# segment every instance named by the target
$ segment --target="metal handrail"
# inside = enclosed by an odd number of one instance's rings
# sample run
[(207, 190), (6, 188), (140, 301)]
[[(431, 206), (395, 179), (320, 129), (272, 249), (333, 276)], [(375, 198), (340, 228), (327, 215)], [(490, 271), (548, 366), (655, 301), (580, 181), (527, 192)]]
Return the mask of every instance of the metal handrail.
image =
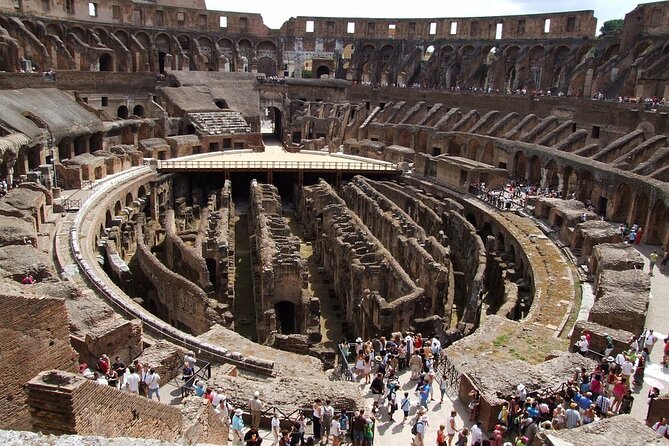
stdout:
[(283, 169), (298, 170), (337, 170), (346, 171), (351, 170), (374, 171), (401, 171), (400, 166), (395, 163), (380, 163), (356, 161), (348, 162), (322, 161), (250, 161), (234, 160), (224, 161), (189, 160), (183, 161), (171, 160), (157, 161), (157, 170), (183, 169), (196, 170), (223, 170), (227, 169), (234, 170), (279, 170)]

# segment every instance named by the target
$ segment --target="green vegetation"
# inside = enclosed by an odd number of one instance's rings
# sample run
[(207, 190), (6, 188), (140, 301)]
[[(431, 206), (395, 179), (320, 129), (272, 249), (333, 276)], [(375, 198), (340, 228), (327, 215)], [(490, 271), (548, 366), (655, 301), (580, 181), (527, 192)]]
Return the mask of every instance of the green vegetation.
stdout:
[(624, 24), (624, 19), (612, 19), (614, 20), (609, 20), (603, 23), (602, 27), (599, 30), (601, 34), (615, 33), (619, 32), (622, 28)]

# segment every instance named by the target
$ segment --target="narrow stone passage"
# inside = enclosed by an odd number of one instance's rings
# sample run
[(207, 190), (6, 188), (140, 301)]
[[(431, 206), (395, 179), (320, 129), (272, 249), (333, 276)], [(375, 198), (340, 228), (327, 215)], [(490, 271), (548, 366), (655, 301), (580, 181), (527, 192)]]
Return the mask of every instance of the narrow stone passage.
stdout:
[(236, 264), (235, 277), (235, 302), (234, 306), (235, 322), (235, 330), (243, 336), (252, 340), (257, 340), (255, 317), (255, 304), (253, 290), (253, 284), (251, 255), (247, 213), (248, 211), (248, 203), (236, 203), (237, 220), (235, 226), (235, 260)]
[(332, 286), (322, 266), (314, 253), (312, 245), (310, 241), (305, 239), (305, 231), (297, 219), (293, 206), (284, 206), (284, 216), (288, 221), (289, 227), (293, 235), (299, 237), (300, 241), (300, 256), (306, 260), (309, 273), (308, 284), (308, 290), (312, 295), (320, 300), (321, 310), (321, 315), (320, 322), (323, 346), (327, 348), (334, 349), (343, 338), (342, 323), (340, 308)]

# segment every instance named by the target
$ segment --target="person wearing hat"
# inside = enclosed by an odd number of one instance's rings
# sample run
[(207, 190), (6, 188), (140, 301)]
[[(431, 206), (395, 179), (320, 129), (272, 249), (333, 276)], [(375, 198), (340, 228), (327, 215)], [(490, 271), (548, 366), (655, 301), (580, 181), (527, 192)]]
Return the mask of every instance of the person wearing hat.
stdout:
[(260, 394), (259, 391), (255, 391), (253, 398), (249, 402), (249, 407), (251, 415), (251, 428), (258, 430), (261, 416), (264, 404), (259, 398)]
[(427, 413), (427, 410), (421, 407), (415, 416), (413, 425), (414, 425), (415, 436), (413, 442), (413, 446), (423, 446), (426, 429), (429, 424)]
[(585, 335), (582, 335), (577, 343), (578, 350), (579, 352), (582, 356), (586, 356), (589, 348), (589, 344)]
[(566, 428), (571, 429), (577, 427), (581, 425), (581, 417), (578, 410), (578, 406), (575, 402), (570, 403), (570, 408), (566, 410), (565, 417), (565, 424)]
[(242, 430), (244, 429), (244, 422), (242, 417), (243, 413), (242, 408), (237, 408), (233, 416), (232, 421), (233, 439), (237, 438), (240, 442), (245, 440), (242, 434)]
[(518, 394), (518, 399), (520, 403), (524, 403), (527, 399), (527, 391), (524, 385), (522, 383), (517, 386)]

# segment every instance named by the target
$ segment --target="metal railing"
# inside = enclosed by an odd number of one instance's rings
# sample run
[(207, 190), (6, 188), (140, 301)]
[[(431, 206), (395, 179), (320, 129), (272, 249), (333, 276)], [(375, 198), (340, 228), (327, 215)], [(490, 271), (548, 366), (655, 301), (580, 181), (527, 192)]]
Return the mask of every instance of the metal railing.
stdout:
[(446, 394), (452, 399), (458, 399), (461, 375), (461, 374), (456, 367), (448, 358), (445, 354), (442, 354), (439, 359), (436, 369), (438, 380), (445, 375), (446, 379), (441, 379), (440, 385), (442, 381), (446, 381)]
[[(200, 379), (205, 381), (211, 378), (211, 363), (197, 359), (195, 365), (197, 368), (197, 370), (192, 377), (179, 386), (181, 393), (182, 399), (195, 393), (194, 384)], [(177, 366), (178, 370), (182, 366)], [(181, 379), (178, 375), (176, 379)]]
[(157, 170), (320, 170), (343, 171), (380, 171), (389, 172), (401, 170), (399, 165), (395, 163), (380, 163), (356, 161), (279, 161), (250, 161), (236, 160), (222, 161), (190, 160), (182, 161), (169, 160), (165, 161), (157, 161)]
[(353, 370), (353, 366), (348, 362), (348, 358), (342, 348), (341, 344), (337, 344), (337, 360), (339, 364), (335, 368), (335, 370), (332, 375), (332, 380), (349, 381), (355, 381)]

